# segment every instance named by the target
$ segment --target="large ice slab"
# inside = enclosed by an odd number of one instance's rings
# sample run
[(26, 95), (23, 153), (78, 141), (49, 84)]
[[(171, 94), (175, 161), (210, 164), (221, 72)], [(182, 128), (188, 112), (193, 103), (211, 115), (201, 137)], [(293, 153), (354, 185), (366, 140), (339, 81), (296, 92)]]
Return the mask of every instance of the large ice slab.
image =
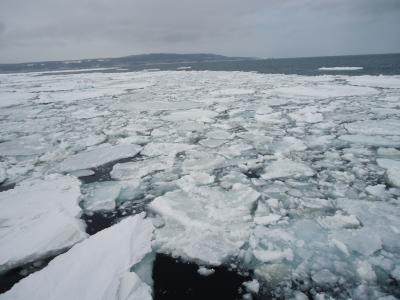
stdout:
[(150, 209), (163, 217), (165, 226), (156, 231), (156, 238), (154, 246), (160, 251), (210, 265), (219, 265), (235, 257), (250, 233), (251, 219), (251, 210), (260, 195), (250, 187), (240, 184), (234, 185), (230, 191), (226, 192), (222, 189), (196, 185), (186, 180), (178, 182), (182, 190), (175, 190), (157, 198), (148, 205)]
[(0, 272), (31, 262), (44, 257), (53, 255), (68, 248), (87, 237), (85, 230), (84, 223), (79, 219), (81, 212), (79, 205), (80, 197), (80, 181), (70, 176), (50, 175), (46, 178), (21, 183), (15, 189), (0, 193), (0, 203), (1, 207), (0, 214)]
[(105, 164), (109, 162), (115, 161), (123, 158), (132, 157), (139, 153), (143, 147), (137, 145), (131, 144), (112, 145), (106, 144), (108, 145), (100, 145), (95, 148), (88, 151), (80, 152), (72, 156), (68, 157), (58, 165), (57, 169), (61, 172), (70, 172), (78, 170), (94, 168)]
[(72, 299), (91, 300), (105, 299), (109, 300), (152, 299), (150, 287), (134, 272), (130, 272), (130, 268), (141, 262), (145, 255), (151, 252), (151, 242), (153, 227), (151, 221), (144, 218), (144, 213), (123, 220), (119, 223), (92, 236), (85, 241), (76, 245), (66, 253), (59, 256), (52, 261), (44, 269), (29, 276), (18, 283), (7, 293), (0, 295), (0, 299), (41, 300), (45, 299), (52, 300)]

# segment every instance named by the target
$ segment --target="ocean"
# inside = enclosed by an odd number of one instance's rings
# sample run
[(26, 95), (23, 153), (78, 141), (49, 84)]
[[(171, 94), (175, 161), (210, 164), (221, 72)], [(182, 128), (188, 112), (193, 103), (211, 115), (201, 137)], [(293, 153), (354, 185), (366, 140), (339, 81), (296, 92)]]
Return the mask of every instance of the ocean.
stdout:
[[(110, 62), (99, 60), (94, 64), (94, 60), (80, 61), (73, 63), (66, 63), (61, 65), (65, 70), (78, 69), (101, 68), (108, 68), (102, 72), (123, 72), (147, 70), (202, 70), (225, 71), (237, 71), (256, 72), (266, 74), (287, 74), (308, 75), (312, 76), (317, 75), (331, 74), (336, 75), (400, 75), (400, 54), (382, 54), (380, 55), (362, 55), (295, 58), (264, 59), (232, 60), (205, 62), (169, 63), (150, 63), (142, 64), (125, 62), (117, 64)], [(11, 64), (0, 64), (0, 73), (21, 72), (52, 71), (59, 70), (60, 62), (45, 62), (41, 63)], [(336, 68), (338, 67), (344, 67), (345, 69), (334, 70), (328, 68)], [(90, 72), (87, 69), (83, 72)], [(349, 67), (358, 69), (348, 69)]]

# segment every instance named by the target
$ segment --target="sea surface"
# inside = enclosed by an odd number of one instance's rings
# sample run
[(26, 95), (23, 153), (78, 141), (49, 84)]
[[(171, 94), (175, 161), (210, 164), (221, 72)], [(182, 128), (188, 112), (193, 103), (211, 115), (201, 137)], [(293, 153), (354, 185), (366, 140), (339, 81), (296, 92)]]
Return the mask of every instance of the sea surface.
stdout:
[[(93, 65), (93, 60), (88, 62), (82, 61), (78, 61), (78, 63), (66, 63), (63, 67), (64, 70), (99, 68), (108, 68), (101, 72), (122, 72), (148, 70), (203, 70), (226, 71), (239, 71), (278, 74), (317, 75), (329, 74), (338, 75), (400, 75), (400, 54), (382, 54), (380, 55), (363, 55), (341, 56), (314, 57), (300, 58), (258, 59), (203, 62), (138, 64), (134, 63), (119, 64), (115, 65), (105, 62), (99, 60), (98, 65)], [(38, 63), (14, 64), (0, 65), (0, 73), (17, 72), (53, 71), (56, 70), (60, 71), (59, 67), (59, 63), (51, 62)], [(354, 70), (320, 70), (320, 68), (335, 68), (338, 67), (351, 67), (360, 69)], [(90, 72), (90, 70), (80, 71), (81, 72)]]

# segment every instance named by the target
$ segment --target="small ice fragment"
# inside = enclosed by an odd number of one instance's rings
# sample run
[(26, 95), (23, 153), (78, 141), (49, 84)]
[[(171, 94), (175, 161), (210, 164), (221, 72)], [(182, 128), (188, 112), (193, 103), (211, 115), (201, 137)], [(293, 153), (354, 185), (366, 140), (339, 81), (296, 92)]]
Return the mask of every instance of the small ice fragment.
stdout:
[(215, 273), (215, 270), (212, 268), (207, 268), (203, 266), (200, 266), (197, 271), (198, 273), (199, 274), (203, 276), (209, 276)]
[(245, 282), (242, 284), (245, 286), (246, 290), (247, 291), (251, 293), (256, 294), (259, 292), (260, 285), (258, 281), (259, 280), (254, 279), (253, 280)]
[(352, 71), (361, 70), (364, 68), (362, 67), (321, 67), (317, 69), (321, 71)]
[(376, 280), (376, 275), (370, 264), (366, 261), (361, 261), (360, 263), (359, 261), (357, 268), (357, 272), (361, 279), (367, 281), (371, 282)]
[(331, 229), (344, 228), (356, 228), (360, 227), (361, 224), (357, 217), (353, 215), (344, 215), (340, 213), (336, 213), (335, 215), (331, 216), (320, 217), (318, 218), (318, 222), (322, 227)]
[(85, 194), (84, 198), (83, 205), (86, 210), (93, 211), (111, 211), (115, 209), (116, 205), (116, 200), (119, 195), (121, 190), (121, 186), (118, 182), (112, 181), (106, 181), (102, 182), (97, 182), (88, 184), (83, 187)]
[(6, 179), (6, 172), (4, 168), (2, 168), (1, 164), (0, 166), (0, 184), (4, 182)]
[(265, 172), (260, 176), (266, 180), (278, 178), (293, 177), (309, 177), (314, 175), (314, 171), (309, 167), (303, 163), (296, 162), (288, 159), (280, 159), (273, 162), (265, 167)]

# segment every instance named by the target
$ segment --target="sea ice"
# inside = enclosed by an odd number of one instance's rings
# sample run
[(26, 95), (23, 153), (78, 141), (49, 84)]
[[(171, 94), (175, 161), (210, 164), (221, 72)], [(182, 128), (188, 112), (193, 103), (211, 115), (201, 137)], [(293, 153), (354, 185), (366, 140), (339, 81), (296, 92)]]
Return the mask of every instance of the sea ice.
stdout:
[(348, 67), (344, 66), (346, 67), (322, 67), (318, 68), (318, 70), (323, 71), (350, 71), (361, 70), (364, 68), (362, 67)]
[(83, 205), (86, 210), (91, 211), (111, 211), (115, 209), (116, 205), (116, 201), (121, 191), (121, 184), (117, 182), (111, 181), (104, 181), (102, 182), (97, 182), (88, 184), (83, 186), (84, 195), (83, 199)]
[(343, 135), (339, 137), (339, 139), (347, 142), (369, 146), (376, 146), (395, 147), (399, 147), (400, 145), (400, 137), (398, 136), (378, 136), (364, 135), (360, 135), (354, 134), (356, 135)]
[(113, 179), (122, 180), (135, 179), (139, 179), (155, 172), (165, 170), (170, 166), (165, 162), (158, 158), (151, 158), (147, 159), (133, 162), (123, 163), (119, 163), (114, 166), (110, 174)]
[(297, 86), (277, 88), (271, 92), (273, 92), (279, 95), (289, 96), (313, 97), (318, 99), (339, 97), (343, 97), (359, 95), (373, 95), (378, 93), (377, 89), (366, 87), (359, 87), (346, 85), (330, 84), (320, 84), (322, 85), (308, 86)]
[(0, 155), (7, 156), (20, 156), (39, 155), (45, 153), (49, 148), (49, 144), (45, 142), (43, 137), (39, 135), (33, 135), (31, 136), (26, 136), (18, 138), (13, 140), (0, 143)]
[(314, 175), (314, 171), (311, 168), (304, 164), (287, 159), (280, 159), (278, 160), (266, 165), (264, 172), (261, 176), (263, 179), (267, 180), (279, 178), (294, 177), (309, 177)]
[(156, 231), (156, 241), (154, 245), (159, 251), (169, 253), (210, 265), (218, 265), (237, 255), (249, 232), (251, 208), (260, 195), (254, 190), (241, 184), (234, 185), (230, 191), (226, 192), (220, 188), (190, 185), (185, 181), (180, 184), (181, 190), (173, 191), (155, 199), (149, 205), (150, 209), (163, 217), (166, 225)]
[(0, 215), (1, 224), (0, 233), (0, 272), (46, 257), (56, 254), (67, 249), (76, 243), (81, 241), (87, 237), (83, 221), (79, 220), (81, 209), (78, 204), (80, 200), (80, 182), (76, 178), (54, 174), (41, 179), (29, 181), (24, 181), (11, 190), (0, 193), (0, 202), (1, 206)]
[(377, 162), (379, 166), (386, 169), (386, 174), (388, 183), (393, 186), (398, 187), (400, 187), (400, 160), (396, 160), (380, 158), (381, 159), (377, 159)]
[(400, 121), (393, 119), (389, 119), (385, 120), (372, 120), (362, 121), (346, 124), (345, 127), (350, 133), (364, 135), (400, 135)]
[(5, 181), (7, 177), (6, 176), (6, 171), (1, 165), (0, 163), (0, 184), (4, 182)]
[(0, 295), (0, 300), (11, 299), (39, 299), (57, 300), (68, 299), (94, 300), (101, 299), (117, 300), (138, 299), (152, 299), (151, 288), (134, 273), (129, 270), (141, 261), (151, 250), (151, 242), (153, 227), (151, 221), (144, 218), (144, 213), (123, 220), (119, 223), (92, 236), (83, 242), (76, 245), (66, 253), (59, 256), (52, 261), (44, 269), (29, 276), (18, 283), (7, 293)]
[(107, 144), (105, 145), (100, 145), (90, 150), (78, 153), (72, 156), (68, 157), (63, 161), (59, 164), (57, 169), (61, 172), (70, 172), (83, 169), (88, 169), (97, 167), (105, 164), (109, 162), (115, 161), (123, 158), (132, 157), (139, 153), (141, 151), (142, 147), (132, 144), (123, 144), (114, 146)]
[(179, 122), (190, 120), (201, 122), (205, 122), (207, 123), (212, 122), (214, 118), (219, 114), (213, 111), (200, 109), (192, 109), (190, 110), (182, 111), (170, 113), (170, 114), (162, 117), (162, 119), (166, 121)]

